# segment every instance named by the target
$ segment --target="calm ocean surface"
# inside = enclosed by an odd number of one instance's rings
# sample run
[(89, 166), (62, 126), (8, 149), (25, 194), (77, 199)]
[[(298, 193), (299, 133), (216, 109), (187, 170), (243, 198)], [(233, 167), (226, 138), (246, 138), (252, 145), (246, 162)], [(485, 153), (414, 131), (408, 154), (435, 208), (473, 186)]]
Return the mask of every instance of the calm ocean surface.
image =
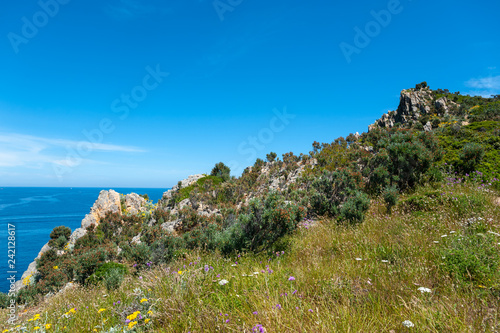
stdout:
[[(8, 224), (15, 225), (16, 236), (15, 247), (16, 281), (20, 278), (23, 273), (38, 254), (42, 246), (50, 239), (49, 235), (54, 227), (62, 225), (70, 227), (72, 231), (79, 227), (84, 216), (89, 213), (102, 188), (21, 188), (5, 187), (0, 189), (0, 243), (2, 251), (0, 253), (0, 291), (7, 292), (9, 288), (8, 275), (8, 250)], [(114, 188), (117, 192), (125, 194), (133, 192), (140, 194), (148, 194), (150, 199), (155, 203), (161, 198), (166, 188), (159, 189), (145, 188)]]

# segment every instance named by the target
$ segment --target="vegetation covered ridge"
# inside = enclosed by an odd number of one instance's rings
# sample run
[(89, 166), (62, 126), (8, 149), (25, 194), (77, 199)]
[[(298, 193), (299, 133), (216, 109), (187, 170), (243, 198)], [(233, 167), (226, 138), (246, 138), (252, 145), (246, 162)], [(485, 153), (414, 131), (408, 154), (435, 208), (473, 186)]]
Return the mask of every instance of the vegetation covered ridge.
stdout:
[[(73, 232), (63, 225), (54, 229), (46, 249), (36, 262), (36, 271), (23, 281), (23, 286), (14, 298), (19, 307), (15, 325), (8, 324), (9, 309), (1, 310), (5, 331), (88, 332), (258, 332), (407, 331), (500, 331), (500, 221), (500, 101), (498, 95), (490, 98), (464, 96), (444, 90), (431, 90), (424, 81), (412, 89), (402, 90), (399, 109), (390, 112), (370, 126), (368, 132), (341, 137), (330, 143), (313, 143), (311, 153), (296, 155), (290, 152), (280, 158), (273, 152), (246, 169), (240, 177), (231, 177), (229, 168), (221, 161), (206, 175), (196, 175), (180, 182), (156, 204), (144, 199), (104, 191), (99, 197), (110, 202), (86, 221), (84, 231)], [(4, 294), (0, 302), (7, 308), (11, 298)]]

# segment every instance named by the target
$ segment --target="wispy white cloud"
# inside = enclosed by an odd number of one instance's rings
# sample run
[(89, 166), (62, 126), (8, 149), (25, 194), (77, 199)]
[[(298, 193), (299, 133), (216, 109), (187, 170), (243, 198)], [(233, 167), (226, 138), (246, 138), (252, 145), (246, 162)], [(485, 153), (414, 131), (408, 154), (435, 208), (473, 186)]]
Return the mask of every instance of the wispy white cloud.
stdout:
[(485, 97), (489, 97), (492, 95), (500, 94), (500, 75), (496, 76), (492, 76), (479, 78), (474, 78), (467, 81), (465, 83), (466, 86), (473, 89), (467, 94), (472, 95), (479, 95)]
[[(0, 167), (12, 167), (21, 166), (38, 169), (47, 164), (53, 164), (70, 167), (74, 166), (83, 162), (92, 163), (104, 163), (85, 158), (93, 152), (121, 152), (134, 153), (143, 152), (145, 151), (137, 147), (97, 143), (93, 143), (86, 141), (78, 141), (63, 139), (55, 139), (12, 133), (0, 134)], [(68, 158), (69, 152), (75, 152)], [(79, 154), (79, 151), (84, 152)]]

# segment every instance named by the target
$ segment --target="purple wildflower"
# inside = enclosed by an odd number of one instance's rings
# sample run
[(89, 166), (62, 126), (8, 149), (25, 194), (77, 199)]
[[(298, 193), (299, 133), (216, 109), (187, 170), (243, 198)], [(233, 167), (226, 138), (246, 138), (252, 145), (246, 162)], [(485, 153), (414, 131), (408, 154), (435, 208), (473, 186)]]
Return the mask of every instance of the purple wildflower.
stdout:
[(295, 278), (292, 276), (290, 276), (288, 280), (291, 281), (295, 281)]

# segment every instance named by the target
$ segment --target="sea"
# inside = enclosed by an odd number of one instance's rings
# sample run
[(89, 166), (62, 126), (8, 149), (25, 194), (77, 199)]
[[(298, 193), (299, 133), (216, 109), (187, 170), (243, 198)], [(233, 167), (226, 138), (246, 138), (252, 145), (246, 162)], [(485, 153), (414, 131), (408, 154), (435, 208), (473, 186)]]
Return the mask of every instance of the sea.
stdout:
[[(102, 188), (41, 188), (19, 187), (5, 187), (0, 189), (0, 292), (9, 292), (10, 283), (7, 279), (14, 274), (18, 281), (23, 273), (38, 254), (43, 245), (49, 241), (49, 236), (54, 227), (63, 225), (69, 227), (72, 231), (81, 226), (81, 222), (97, 199)], [(118, 192), (124, 194), (132, 193), (147, 194), (154, 204), (160, 199), (167, 188), (112, 188)]]

